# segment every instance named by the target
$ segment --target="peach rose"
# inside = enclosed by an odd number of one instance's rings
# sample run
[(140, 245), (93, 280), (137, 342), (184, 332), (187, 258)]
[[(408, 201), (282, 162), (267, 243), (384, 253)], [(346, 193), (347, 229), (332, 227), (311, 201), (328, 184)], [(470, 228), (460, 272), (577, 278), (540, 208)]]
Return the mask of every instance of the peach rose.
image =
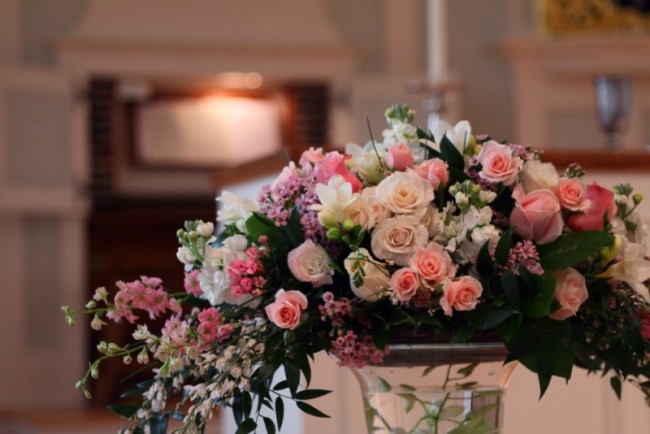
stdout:
[(427, 160), (416, 166), (412, 169), (422, 178), (429, 182), (434, 189), (438, 189), (440, 184), (445, 185), (448, 183), (449, 179), (448, 167), (447, 163), (440, 159), (435, 158), (433, 159)]
[(411, 149), (405, 144), (401, 143), (397, 145), (388, 146), (387, 164), (389, 167), (394, 169), (398, 171), (404, 171), (413, 164), (414, 160)]
[(290, 270), (297, 280), (310, 283), (316, 288), (325, 284), (330, 284), (333, 282), (332, 275), (334, 272), (330, 264), (329, 257), (327, 253), (323, 247), (314, 243), (313, 241), (308, 239), (299, 246), (289, 252), (287, 262)]
[(455, 280), (449, 280), (444, 283), (443, 290), (443, 294), (440, 300), (440, 304), (446, 316), (452, 316), (453, 310), (458, 311), (469, 311), (475, 309), (478, 302), (478, 298), (481, 296), (483, 288), (480, 282), (471, 276), (463, 276)]
[(434, 197), (434, 193), (430, 184), (419, 177), (416, 173), (410, 172), (395, 172), (380, 182), (375, 191), (375, 196), (392, 212), (398, 214), (411, 214), (421, 216)]
[(398, 269), (391, 277), (392, 298), (400, 302), (408, 302), (415, 296), (420, 285), (417, 273), (412, 269), (406, 267)]
[(402, 266), (406, 266), (417, 248), (424, 247), (428, 239), (428, 229), (420, 223), (418, 219), (412, 216), (397, 216), (397, 217), (386, 219), (377, 225), (372, 233), (371, 242), (371, 248), (373, 253), (377, 258), (392, 261), (396, 264)]
[(348, 155), (343, 155), (336, 151), (333, 151), (328, 153), (320, 160), (316, 162), (316, 167), (317, 181), (320, 183), (326, 183), (335, 175), (341, 175), (345, 180), (351, 184), (353, 192), (356, 192), (361, 190), (363, 186), (359, 178), (346, 167), (345, 161), (352, 157)]
[(482, 169), (478, 172), (480, 177), (492, 183), (496, 183), (500, 182), (507, 186), (511, 185), (516, 181), (519, 170), (522, 165), (522, 161), (520, 157), (513, 157), (510, 147), (492, 140), (483, 144), (482, 148), (477, 157), (478, 162), (482, 165)]
[(558, 238), (562, 232), (564, 224), (560, 210), (560, 203), (558, 199), (552, 191), (547, 189), (535, 190), (527, 194), (524, 193), (521, 185), (517, 185), (513, 192), (512, 196), (515, 200), (515, 206), (510, 215), (510, 225), (514, 227), (515, 232), (524, 239), (535, 241), (540, 244), (546, 244), (551, 242)]
[(584, 276), (576, 270), (572, 268), (553, 273), (556, 279), (555, 298), (559, 301), (561, 308), (550, 315), (550, 318), (557, 320), (563, 320), (575, 315), (580, 307), (588, 298), (588, 292)]
[(583, 212), (572, 215), (567, 218), (567, 223), (570, 228), (575, 231), (598, 230), (602, 230), (604, 226), (604, 218), (606, 214), (608, 219), (612, 219), (616, 214), (617, 209), (614, 198), (613, 192), (594, 183), (587, 187), (585, 198), (588, 202)]
[(571, 178), (561, 177), (554, 191), (558, 198), (562, 207), (572, 211), (582, 211), (587, 204), (585, 200), (587, 188), (579, 178)]
[(409, 262), (409, 266), (415, 270), (423, 281), (423, 285), (431, 290), (438, 284), (455, 276), (456, 269), (449, 255), (439, 243), (431, 242), (424, 248), (417, 249)]
[(279, 327), (285, 329), (294, 329), (300, 322), (302, 311), (307, 308), (308, 301), (304, 294), (298, 291), (287, 291), (280, 289), (275, 296), (275, 301), (265, 307), (268, 318)]

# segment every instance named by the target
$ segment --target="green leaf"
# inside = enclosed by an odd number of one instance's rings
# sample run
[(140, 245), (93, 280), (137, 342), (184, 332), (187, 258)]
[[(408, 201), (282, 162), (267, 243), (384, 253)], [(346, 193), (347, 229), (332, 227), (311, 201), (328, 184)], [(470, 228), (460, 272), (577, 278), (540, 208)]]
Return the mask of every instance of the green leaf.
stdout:
[(517, 312), (516, 314), (509, 317), (503, 321), (497, 326), (497, 330), (499, 334), (506, 342), (513, 338), (516, 335), (520, 328), (523, 320), (523, 314)]
[(464, 170), (464, 160), (462, 155), (445, 134), (440, 142), (440, 146), (441, 158), (447, 162), (451, 168), (455, 168), (460, 170)]
[(247, 434), (253, 432), (257, 427), (257, 426), (256, 422), (252, 419), (249, 418), (244, 420), (241, 424), (239, 424), (238, 428), (235, 433), (236, 434)]
[(267, 434), (275, 434), (276, 431), (274, 422), (270, 418), (266, 417), (263, 416), (263, 419)]
[(540, 388), (540, 399), (541, 399), (549, 387), (552, 376), (546, 374), (538, 373), (538, 380)]
[(510, 309), (500, 310), (490, 312), (486, 317), (483, 325), (483, 329), (486, 330), (494, 328), (509, 318), (519, 313), (518, 311)]
[(482, 277), (488, 277), (492, 275), (494, 270), (492, 259), (489, 252), (489, 241), (486, 241), (481, 248), (478, 255), (477, 260), (477, 270)]
[(470, 364), (459, 369), (458, 369), (457, 373), (463, 377), (463, 378), (467, 377), (471, 375), (478, 365), (478, 363), (472, 363)]
[(284, 404), (282, 398), (278, 396), (275, 401), (275, 411), (278, 430), (281, 430), (283, 422), (284, 416)]
[(396, 395), (406, 400), (405, 411), (407, 413), (409, 413), (414, 407), (415, 402), (417, 401), (417, 397), (414, 394), (410, 393), (399, 393)]
[(439, 417), (443, 420), (454, 420), (460, 415), (464, 413), (465, 409), (463, 406), (455, 405), (446, 405), (442, 410)]
[(321, 397), (332, 392), (328, 390), (316, 389), (308, 389), (306, 390), (302, 390), (295, 394), (294, 398), (298, 400), (309, 400)]
[(300, 378), (300, 370), (291, 367), (285, 362), (285, 366), (284, 364), (286, 379), (292, 396), (296, 396), (295, 395), (299, 386)]
[(110, 405), (106, 407), (112, 412), (126, 418), (130, 418), (135, 415), (137, 411), (141, 406), (136, 404), (122, 403)]
[(534, 296), (523, 303), (523, 310), (526, 315), (532, 318), (540, 318), (548, 316), (551, 312), (551, 307), (554, 300), (555, 286), (555, 279), (553, 275), (547, 272), (544, 276), (535, 276), (536, 286), (538, 289)]
[(377, 380), (379, 384), (379, 388), (381, 392), (386, 392), (391, 391), (392, 388), (391, 387), (389, 383), (381, 377), (377, 377)]
[(501, 282), (503, 290), (507, 300), (511, 307), (515, 309), (520, 309), (520, 297), (518, 280), (516, 276), (512, 271), (508, 270), (501, 277)]
[(584, 231), (565, 234), (560, 237), (552, 243), (537, 247), (540, 257), (540, 262), (545, 271), (556, 271), (565, 269), (574, 265), (584, 260), (593, 255), (612, 241), (613, 236), (607, 232), (601, 231)]
[(283, 380), (279, 382), (272, 388), (276, 391), (281, 390), (288, 388), (288, 384), (286, 380)]
[(503, 233), (497, 244), (495, 252), (495, 259), (498, 264), (504, 266), (506, 265), (508, 260), (509, 254), (513, 244), (513, 229), (509, 229)]
[(296, 404), (299, 409), (304, 412), (310, 415), (317, 417), (325, 418), (329, 418), (331, 417), (316, 408), (305, 402), (301, 401), (296, 401)]
[(616, 395), (619, 400), (621, 399), (622, 391), (622, 386), (620, 378), (616, 376), (612, 376), (610, 379), (610, 384)]

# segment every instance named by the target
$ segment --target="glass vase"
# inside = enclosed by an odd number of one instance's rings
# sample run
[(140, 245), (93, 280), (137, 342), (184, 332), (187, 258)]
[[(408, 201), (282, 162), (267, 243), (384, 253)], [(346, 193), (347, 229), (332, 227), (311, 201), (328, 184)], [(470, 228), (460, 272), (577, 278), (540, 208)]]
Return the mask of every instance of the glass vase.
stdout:
[(503, 401), (505, 389), (515, 364), (503, 364), (507, 352), (501, 343), (453, 344), (419, 344), (390, 344), (390, 352), (380, 365), (371, 365), (353, 370), (361, 386), (367, 425), (369, 434), (494, 434), (501, 433), (503, 418)]

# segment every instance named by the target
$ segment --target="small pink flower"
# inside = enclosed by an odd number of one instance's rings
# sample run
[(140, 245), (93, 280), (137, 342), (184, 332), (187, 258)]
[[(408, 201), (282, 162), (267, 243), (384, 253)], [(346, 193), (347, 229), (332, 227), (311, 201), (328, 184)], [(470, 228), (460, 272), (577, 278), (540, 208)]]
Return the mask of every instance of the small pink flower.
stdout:
[(572, 211), (582, 211), (587, 204), (585, 200), (587, 189), (583, 182), (577, 178), (570, 178), (562, 177), (554, 191), (558, 198), (562, 207)]
[(550, 315), (550, 318), (557, 320), (563, 320), (575, 315), (580, 307), (588, 298), (588, 292), (584, 276), (576, 270), (571, 268), (554, 273), (556, 279), (555, 298), (559, 301), (561, 308)]
[(185, 273), (184, 284), (184, 288), (186, 292), (193, 295), (198, 297), (203, 294), (203, 292), (200, 286), (199, 277), (200, 271), (199, 269), (195, 269), (188, 273)]
[(398, 171), (404, 171), (413, 164), (414, 160), (411, 149), (405, 144), (401, 143), (397, 145), (393, 145), (388, 147), (387, 163), (389, 167), (394, 169)]
[(551, 190), (545, 189), (535, 190), (527, 194), (525, 194), (520, 183), (514, 190), (512, 196), (515, 200), (515, 206), (510, 215), (510, 223), (518, 235), (527, 240), (531, 240), (535, 241), (539, 244), (546, 244), (552, 242), (560, 236), (564, 227), (559, 200)]
[(304, 168), (310, 167), (323, 159), (323, 152), (322, 148), (316, 148), (311, 147), (302, 153), (299, 161), (299, 165)]
[(586, 207), (583, 212), (570, 215), (567, 219), (567, 223), (570, 228), (575, 231), (598, 230), (602, 230), (604, 225), (604, 217), (611, 219), (616, 215), (617, 209), (614, 199), (614, 195), (612, 191), (604, 188), (595, 183), (587, 186), (585, 198), (588, 202)]
[(294, 329), (300, 322), (302, 310), (307, 309), (308, 301), (304, 294), (298, 291), (287, 291), (281, 289), (276, 293), (274, 302), (266, 306), (265, 310), (270, 320), (279, 327), (285, 329)]
[(416, 270), (423, 282), (424, 286), (432, 290), (434, 286), (455, 276), (456, 268), (453, 263), (449, 254), (445, 251), (441, 245), (435, 242), (431, 242), (424, 248), (420, 248), (416, 249), (415, 253), (409, 261), (409, 266)]
[(399, 269), (393, 274), (391, 278), (392, 298), (401, 302), (407, 302), (415, 296), (420, 285), (417, 273), (409, 268), (405, 267)]
[(359, 178), (346, 167), (345, 161), (352, 157), (349, 155), (343, 155), (336, 151), (333, 151), (326, 154), (321, 161), (316, 162), (316, 173), (318, 182), (327, 184), (330, 178), (337, 174), (343, 176), (344, 179), (351, 184), (353, 192), (356, 192), (361, 190), (363, 186)]
[(482, 169), (478, 172), (480, 177), (492, 183), (502, 183), (508, 186), (512, 185), (516, 180), (520, 169), (522, 165), (522, 158), (512, 156), (512, 151), (508, 145), (499, 144), (497, 141), (492, 140), (485, 143), (482, 148), (477, 157), (478, 162), (482, 165)]
[(463, 276), (455, 280), (450, 280), (444, 283), (443, 290), (443, 294), (440, 300), (440, 304), (446, 316), (452, 316), (453, 310), (458, 311), (469, 311), (474, 310), (483, 291), (481, 283), (473, 277), (467, 276)]
[(441, 159), (435, 158), (433, 159), (427, 160), (416, 166), (413, 169), (421, 178), (427, 180), (435, 190), (441, 185), (445, 185), (449, 182), (448, 164)]

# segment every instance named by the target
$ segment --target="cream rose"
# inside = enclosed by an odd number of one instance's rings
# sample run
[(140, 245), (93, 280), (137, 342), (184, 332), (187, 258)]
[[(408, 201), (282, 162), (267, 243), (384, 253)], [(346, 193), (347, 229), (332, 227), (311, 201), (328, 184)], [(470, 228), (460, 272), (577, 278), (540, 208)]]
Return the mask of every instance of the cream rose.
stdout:
[(414, 172), (396, 172), (386, 178), (376, 187), (375, 194), (379, 201), (387, 207), (392, 212), (396, 214), (408, 214), (421, 216), (425, 212), (426, 208), (433, 199), (434, 195), (433, 189), (429, 183), (421, 178)]
[[(344, 262), (344, 266), (350, 278), (350, 283), (352, 291), (357, 297), (365, 301), (376, 302), (385, 295), (390, 288), (391, 282), (388, 271), (378, 261), (371, 257), (370, 253), (366, 248), (361, 248), (350, 253)], [(360, 273), (364, 276), (360, 285), (355, 284), (355, 274)]]
[(556, 169), (552, 163), (543, 163), (538, 160), (529, 160), (523, 167), (519, 174), (520, 181), (526, 193), (540, 189), (554, 189), (559, 183), (560, 179)]
[(347, 216), (353, 221), (355, 225), (359, 225), (365, 231), (367, 231), (375, 226), (375, 213), (372, 207), (361, 198), (363, 197), (357, 196), (354, 201), (347, 206), (344, 211)]
[(402, 266), (406, 266), (417, 248), (425, 247), (428, 237), (428, 230), (416, 217), (410, 216), (399, 216), (387, 219), (378, 224), (372, 233), (371, 240), (371, 249), (375, 256), (381, 259), (392, 261), (396, 264)]
[(303, 282), (311, 283), (314, 287), (318, 287), (327, 284), (331, 284), (333, 281), (332, 276), (334, 272), (330, 264), (329, 257), (327, 253), (322, 246), (316, 244), (311, 240), (306, 240), (304, 243), (289, 252), (287, 261), (290, 270), (296, 279)]
[(556, 279), (555, 297), (561, 305), (560, 309), (552, 313), (549, 317), (555, 320), (563, 320), (572, 316), (576, 315), (579, 308), (588, 298), (588, 292), (584, 276), (576, 270), (572, 268), (553, 273)]
[(385, 219), (391, 217), (391, 213), (389, 209), (376, 197), (375, 193), (376, 187), (368, 187), (361, 191), (361, 199), (372, 209), (375, 224), (379, 223)]

